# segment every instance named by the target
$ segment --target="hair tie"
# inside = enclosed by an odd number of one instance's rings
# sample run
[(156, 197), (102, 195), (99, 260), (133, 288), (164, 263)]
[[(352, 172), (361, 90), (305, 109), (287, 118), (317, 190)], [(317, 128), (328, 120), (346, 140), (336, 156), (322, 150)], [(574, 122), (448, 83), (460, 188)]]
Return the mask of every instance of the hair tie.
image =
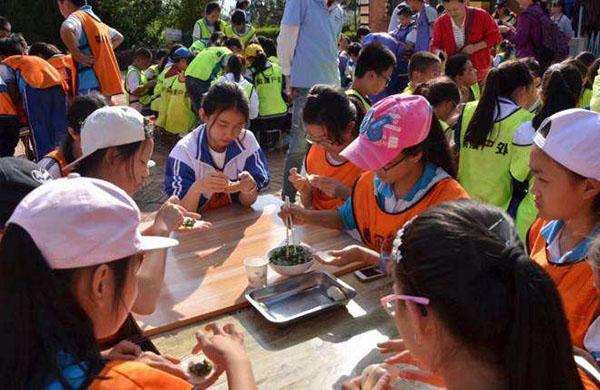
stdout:
[(319, 96), (319, 94), (309, 94), (308, 93), (307, 98), (318, 98)]
[(392, 253), (392, 258), (397, 264), (400, 263), (403, 258), (402, 249), (403, 242), (403, 238), (405, 231), (416, 218), (416, 216), (407, 221), (397, 233), (392, 245), (393, 246)]

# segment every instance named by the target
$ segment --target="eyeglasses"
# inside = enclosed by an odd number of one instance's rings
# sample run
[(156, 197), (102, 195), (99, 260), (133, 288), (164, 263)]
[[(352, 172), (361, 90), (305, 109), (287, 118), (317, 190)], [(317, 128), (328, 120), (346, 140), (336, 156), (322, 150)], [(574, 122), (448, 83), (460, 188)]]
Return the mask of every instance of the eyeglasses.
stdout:
[(378, 72), (377, 76), (385, 80), (386, 82), (386, 86), (388, 86), (392, 80), (391, 77), (386, 76), (382, 74), (379, 74)]
[(310, 144), (314, 144), (324, 146), (331, 146), (335, 145), (335, 142), (333, 142), (328, 139), (317, 140), (313, 139), (307, 134), (306, 139), (306, 141)]
[(382, 170), (387, 172), (401, 163), (409, 156), (405, 155), (400, 159), (400, 160), (394, 163), (389, 164), (381, 168)]
[[(391, 317), (395, 317), (396, 311), (396, 307), (395, 302), (399, 300), (408, 301), (421, 305), (427, 306), (430, 302), (429, 298), (421, 297), (406, 295), (401, 295), (393, 294), (384, 297), (380, 299), (381, 304), (385, 310)], [(424, 316), (428, 313), (423, 308), (422, 312)]]

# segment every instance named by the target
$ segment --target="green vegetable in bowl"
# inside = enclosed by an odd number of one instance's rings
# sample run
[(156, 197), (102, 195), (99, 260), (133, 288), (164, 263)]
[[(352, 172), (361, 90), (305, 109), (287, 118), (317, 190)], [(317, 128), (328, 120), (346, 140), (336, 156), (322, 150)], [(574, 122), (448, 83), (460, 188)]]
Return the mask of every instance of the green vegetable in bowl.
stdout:
[(270, 258), (270, 262), (276, 265), (283, 266), (293, 266), (303, 264), (311, 261), (313, 257), (309, 250), (305, 247), (300, 245), (290, 245), (278, 248), (272, 251)]
[(211, 372), (213, 367), (211, 363), (204, 359), (203, 362), (193, 363), (195, 362), (190, 362), (190, 363), (188, 367), (189, 372), (194, 375), (200, 377), (204, 377), (208, 376)]

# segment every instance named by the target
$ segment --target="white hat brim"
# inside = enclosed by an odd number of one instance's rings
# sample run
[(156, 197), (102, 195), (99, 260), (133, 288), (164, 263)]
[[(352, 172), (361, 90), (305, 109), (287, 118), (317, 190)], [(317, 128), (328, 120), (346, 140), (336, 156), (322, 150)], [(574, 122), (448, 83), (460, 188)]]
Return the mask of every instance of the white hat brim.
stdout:
[(166, 237), (154, 236), (142, 236), (141, 238), (139, 250), (142, 251), (149, 251), (161, 249), (165, 249), (174, 247), (180, 244), (178, 240)]

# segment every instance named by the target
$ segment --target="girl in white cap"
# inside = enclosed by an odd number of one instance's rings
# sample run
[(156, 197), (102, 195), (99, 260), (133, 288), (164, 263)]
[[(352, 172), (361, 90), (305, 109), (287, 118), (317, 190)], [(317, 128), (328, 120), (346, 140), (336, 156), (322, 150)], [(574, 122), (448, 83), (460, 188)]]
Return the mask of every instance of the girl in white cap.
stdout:
[(550, 116), (541, 125), (535, 136), (530, 161), (534, 182), (531, 192), (534, 197), (539, 217), (530, 230), (528, 240), (530, 256), (548, 272), (560, 292), (568, 321), (573, 344), (581, 349), (587, 329), (600, 312), (600, 302), (594, 289), (592, 271), (586, 259), (591, 238), (600, 232), (600, 160), (597, 155), (600, 148), (600, 114), (580, 109), (570, 109)]
[[(0, 244), (0, 344), (3, 352), (0, 357), (0, 377), (7, 388), (58, 389), (69, 388), (112, 389), (192, 389), (187, 372), (176, 365), (177, 361), (149, 353), (142, 354), (134, 361), (115, 360), (106, 363), (97, 342), (115, 333), (129, 315), (138, 294), (138, 272), (148, 251), (163, 249), (177, 245), (177, 241), (166, 237), (143, 236), (139, 229), (140, 213), (134, 201), (123, 191), (112, 184), (101, 180), (75, 177), (53, 181), (39, 187), (23, 199), (8, 222), (5, 234)], [(195, 351), (201, 350), (216, 365), (213, 373), (206, 379), (208, 383), (215, 380), (221, 372), (235, 370), (235, 377), (229, 374), (232, 387), (250, 389), (254, 387), (250, 364), (245, 356), (241, 334), (230, 324), (224, 328), (213, 326), (215, 336), (200, 333)]]
[[(122, 189), (131, 196), (137, 191), (149, 175), (149, 166), (153, 164), (150, 159), (154, 148), (153, 133), (152, 129), (142, 115), (134, 109), (125, 106), (102, 107), (87, 117), (82, 126), (80, 139), (82, 156), (67, 167), (77, 167), (77, 171), (83, 176), (96, 178), (108, 181)], [(165, 272), (166, 251), (154, 253), (143, 265), (140, 271), (140, 294), (131, 310), (138, 314), (151, 314), (155, 309)], [(198, 214), (188, 212), (179, 202), (178, 198), (171, 198), (165, 202), (157, 212), (153, 224), (144, 230), (144, 234), (168, 237), (174, 230), (180, 230), (185, 218), (195, 218), (194, 228), (184, 228), (195, 231), (203, 230), (209, 227), (209, 223), (201, 221)], [(106, 347), (111, 346), (117, 341), (134, 337), (143, 348), (156, 351), (150, 342), (142, 336), (134, 320), (130, 317), (125, 327), (113, 340), (107, 340)]]

